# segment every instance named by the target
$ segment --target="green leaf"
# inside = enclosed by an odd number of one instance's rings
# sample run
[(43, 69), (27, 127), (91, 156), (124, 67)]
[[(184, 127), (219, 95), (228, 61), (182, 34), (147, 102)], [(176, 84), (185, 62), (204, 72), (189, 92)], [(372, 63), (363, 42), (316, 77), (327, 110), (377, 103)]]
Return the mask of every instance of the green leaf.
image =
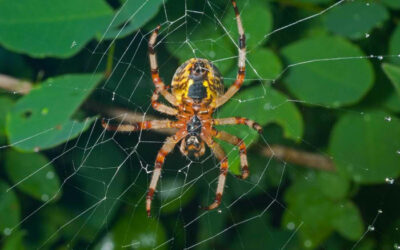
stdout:
[(382, 3), (390, 8), (395, 9), (400, 9), (400, 1), (396, 0), (380, 0), (381, 3), (382, 1)]
[(384, 107), (391, 111), (396, 113), (400, 112), (400, 99), (398, 94), (394, 91), (390, 92), (388, 97), (385, 99), (383, 103)]
[(367, 34), (371, 32), (373, 28), (382, 26), (383, 22), (389, 18), (389, 14), (387, 10), (381, 5), (377, 3), (371, 2), (366, 3), (359, 1), (353, 2), (348, 2), (336, 7), (327, 13), (325, 17), (325, 24), (328, 30), (332, 32), (340, 35), (345, 36), (351, 39), (356, 39), (365, 38)]
[(0, 97), (0, 144), (4, 144), (6, 140), (5, 135), (6, 137), (6, 127), (5, 129), (6, 121), (6, 116), (8, 112), (11, 108), (14, 103), (14, 102), (12, 99), (5, 96), (4, 97)]
[(7, 236), (11, 234), (11, 229), (15, 227), (19, 223), (20, 219), (20, 206), (16, 196), (13, 190), (9, 190), (9, 186), (1, 180), (0, 182), (0, 233)]
[(38, 153), (21, 153), (14, 150), (8, 150), (6, 153), (6, 157), (5, 168), (9, 177), (17, 188), (36, 199), (43, 201), (48, 201), (49, 199), (53, 199), (60, 193), (60, 182), (53, 165), (46, 159), (46, 157)]
[(400, 65), (400, 25), (397, 25), (391, 36), (389, 43), (389, 53), (395, 57), (390, 57), (390, 61), (399, 65)]
[[(252, 49), (265, 42), (264, 36), (269, 33), (272, 29), (273, 25), (273, 17), (269, 7), (268, 3), (264, 1), (254, 0), (250, 0), (242, 3), (241, 1), (237, 1), (246, 37), (246, 44), (249, 49)], [(229, 11), (224, 18), (222, 22), (228, 31), (230, 31), (230, 35), (236, 42), (239, 36), (237, 29), (237, 24), (234, 12), (230, 8)]]
[(349, 190), (350, 186), (350, 181), (336, 173), (323, 172), (319, 172), (321, 173), (318, 173), (318, 180), (316, 184), (320, 186), (320, 189), (323, 194), (327, 197), (333, 200), (337, 200), (345, 198)]
[(288, 206), (284, 213), (282, 221), (282, 226), (290, 230), (294, 230), (298, 228), (301, 244), (308, 248), (315, 248), (323, 242), (333, 231), (333, 227), (331, 223), (333, 212), (334, 203), (320, 192), (319, 186), (315, 184), (317, 180), (314, 173), (310, 173), (306, 178), (300, 178), (289, 187), (285, 194), (285, 201), (287, 202)]
[(135, 211), (134, 217), (129, 211), (125, 217), (121, 217), (109, 234), (107, 234), (95, 248), (97, 250), (104, 249), (111, 244), (117, 249), (129, 248), (134, 249), (153, 249), (159, 247), (156, 249), (167, 249), (168, 244), (161, 246), (161, 244), (166, 242), (166, 234), (162, 225), (156, 220), (152, 218), (148, 218), (143, 209), (139, 209)]
[(15, 232), (14, 232), (6, 239), (2, 248), (4, 250), (14, 250), (19, 249), (17, 250), (22, 250), (27, 249), (24, 247), (23, 238), (25, 237), (26, 233), (25, 231), (17, 231)]
[(337, 231), (344, 237), (350, 240), (354, 241), (358, 240), (362, 236), (364, 229), (364, 224), (359, 210), (353, 203), (349, 201), (343, 204), (342, 204), (335, 209), (335, 214), (332, 221), (332, 224)]
[[(168, 40), (167, 49), (175, 56), (179, 59), (179, 63), (183, 63), (190, 58), (205, 58), (211, 61), (216, 65), (223, 75), (227, 73), (233, 66), (237, 64), (237, 56), (238, 52), (235, 46), (228, 36), (224, 36), (218, 25), (205, 21), (200, 25), (196, 26), (190, 30), (190, 40), (185, 32), (177, 32), (169, 33), (167, 39)], [(162, 40), (162, 34), (160, 34), (159, 40)], [(229, 61), (225, 59), (230, 58)]]
[(284, 48), (282, 52), (289, 62), (290, 65), (297, 64), (290, 69), (289, 73), (284, 80), (290, 92), (300, 99), (311, 104), (337, 107), (352, 104), (358, 102), (368, 91), (372, 86), (374, 79), (374, 73), (371, 63), (366, 59), (358, 59), (353, 57), (365, 56), (359, 48), (345, 40), (339, 37), (334, 37), (326, 36), (301, 40)]
[(400, 67), (398, 66), (393, 65), (389, 64), (383, 64), (382, 67), (384, 71), (390, 80), (394, 87), (397, 93), (398, 98), (400, 99)]
[[(247, 54), (248, 60), (252, 65), (247, 64), (246, 75), (246, 79), (275, 79), (279, 76), (282, 71), (282, 64), (280, 60), (276, 54), (271, 50), (263, 48), (258, 49), (253, 51)], [(235, 74), (237, 71), (235, 69)]]
[(115, 14), (112, 25), (107, 30), (102, 38), (107, 39), (122, 38), (127, 36), (133, 32), (137, 30), (144, 25), (154, 17), (158, 12), (164, 1), (162, 0), (154, 0), (150, 1), (146, 0), (124, 0), (119, 10)]
[(178, 211), (190, 202), (194, 198), (195, 192), (194, 188), (189, 186), (190, 187), (186, 189), (182, 179), (178, 179), (166, 178), (168, 179), (163, 179), (162, 192), (157, 193), (160, 197), (162, 206), (160, 211), (165, 214), (173, 213)]
[(332, 0), (292, 0), (293, 2), (298, 3), (313, 4), (324, 4), (332, 2)]
[(14, 106), (7, 118), (7, 129), (9, 140), (12, 145), (20, 150), (27, 151), (35, 151), (50, 148), (72, 139), (77, 136), (88, 128), (93, 120), (91, 119), (81, 122), (70, 120), (70, 118), (92, 91), (92, 90), (101, 79), (102, 75), (66, 75), (55, 78), (51, 78), (33, 90), (27, 95), (19, 100)]
[[(292, 231), (299, 227), (299, 232), (302, 243), (306, 248), (316, 248), (335, 230), (342, 234), (346, 238), (350, 240), (355, 240), (360, 238), (363, 232), (363, 223), (358, 209), (349, 201), (344, 199), (348, 192), (349, 185), (347, 181), (336, 174), (330, 173), (317, 173), (309, 171), (307, 175), (299, 177), (289, 188), (285, 194), (285, 200), (289, 206), (285, 211), (282, 222), (282, 226)], [(334, 194), (336, 190), (339, 194)], [(344, 223), (348, 220), (348, 224)], [(331, 190), (328, 190), (329, 186)]]
[(400, 138), (400, 121), (396, 118), (381, 112), (373, 112), (365, 114), (351, 113), (343, 116), (336, 124), (331, 135), (330, 146), (330, 151), (333, 157), (333, 160), (338, 170), (349, 176), (355, 181), (361, 183), (384, 183), (386, 178), (397, 178), (400, 174), (400, 156), (398, 152), (400, 152), (400, 141), (393, 138)]
[[(285, 95), (267, 85), (258, 84), (257, 86), (242, 90), (218, 111), (216, 118), (232, 117), (233, 116), (245, 117), (254, 120), (262, 126), (271, 123), (276, 123), (283, 127), (285, 137), (298, 141), (301, 139), (303, 132), (303, 123), (301, 115), (294, 103), (289, 101)], [(258, 138), (258, 133), (244, 125), (230, 125), (221, 127), (226, 131), (243, 139), (247, 146), (248, 146)], [(230, 163), (231, 169), (235, 169), (239, 164), (239, 158), (237, 149), (233, 145), (223, 144), (226, 153), (230, 155)]]
[(71, 0), (67, 1), (61, 0), (24, 0), (16, 1), (0, 0), (0, 44), (10, 50), (40, 58), (48, 56), (65, 58), (74, 54), (84, 47), (87, 42), (94, 37), (96, 33), (104, 30), (110, 22), (112, 17), (112, 9), (102, 0)]

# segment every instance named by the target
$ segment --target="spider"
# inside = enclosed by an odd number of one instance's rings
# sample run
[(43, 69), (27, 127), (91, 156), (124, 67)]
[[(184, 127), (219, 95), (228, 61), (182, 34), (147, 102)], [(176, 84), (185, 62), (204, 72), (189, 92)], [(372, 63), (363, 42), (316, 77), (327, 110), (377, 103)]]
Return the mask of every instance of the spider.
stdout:
[[(177, 143), (181, 142), (180, 150), (183, 155), (193, 156), (197, 158), (205, 153), (205, 143), (220, 162), (220, 170), (215, 201), (204, 209), (209, 210), (214, 209), (220, 205), (228, 169), (228, 161), (226, 155), (220, 145), (215, 142), (214, 137), (239, 147), (241, 167), (241, 174), (238, 178), (245, 179), (249, 174), (246, 147), (242, 139), (223, 131), (219, 131), (214, 128), (215, 125), (229, 125), (244, 124), (261, 133), (262, 129), (260, 125), (253, 121), (246, 118), (236, 117), (213, 119), (212, 116), (214, 111), (228, 101), (240, 88), (244, 80), (245, 72), (246, 49), (245, 44), (245, 35), (238, 9), (235, 0), (231, 0), (235, 14), (239, 36), (238, 53), (238, 71), (236, 79), (232, 86), (224, 93), (223, 79), (218, 69), (208, 59), (193, 58), (186, 61), (176, 70), (172, 80), (170, 93), (159, 76), (158, 66), (154, 46), (160, 29), (160, 25), (153, 31), (148, 44), (148, 49), (152, 79), (155, 87), (151, 100), (152, 107), (159, 112), (176, 117), (177, 120), (152, 120), (129, 124), (112, 125), (102, 120), (102, 126), (107, 130), (125, 132), (153, 129), (174, 128), (178, 130), (174, 135), (167, 138), (158, 153), (155, 162), (154, 169), (146, 198), (146, 213), (150, 217), (152, 200), (166, 155), (172, 151)], [(173, 107), (158, 102), (160, 93)]]

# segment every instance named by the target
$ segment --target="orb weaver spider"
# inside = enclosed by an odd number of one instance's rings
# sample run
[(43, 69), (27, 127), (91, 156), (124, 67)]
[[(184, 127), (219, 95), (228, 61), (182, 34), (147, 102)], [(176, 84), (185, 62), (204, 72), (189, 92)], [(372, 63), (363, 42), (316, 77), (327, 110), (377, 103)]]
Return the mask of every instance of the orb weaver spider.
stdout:
[[(225, 153), (219, 144), (215, 142), (213, 138), (217, 138), (239, 147), (241, 170), (240, 178), (245, 179), (249, 174), (246, 147), (242, 139), (223, 131), (219, 131), (214, 128), (215, 125), (229, 125), (244, 124), (261, 133), (262, 129), (260, 125), (253, 121), (246, 118), (236, 117), (212, 119), (213, 112), (228, 101), (240, 88), (244, 80), (246, 55), (245, 36), (237, 5), (235, 0), (231, 0), (235, 13), (239, 37), (238, 51), (239, 55), (237, 79), (224, 94), (223, 79), (218, 69), (208, 59), (193, 58), (186, 61), (177, 69), (173, 77), (171, 92), (166, 87), (160, 77), (154, 47), (160, 26), (153, 31), (148, 44), (148, 48), (152, 80), (155, 85), (155, 90), (151, 99), (152, 107), (159, 112), (176, 117), (177, 121), (165, 120), (153, 120), (129, 124), (111, 125), (103, 120), (102, 125), (106, 130), (123, 132), (127, 132), (152, 129), (174, 128), (179, 129), (176, 133), (166, 139), (156, 158), (154, 169), (146, 198), (146, 210), (149, 217), (150, 215), (152, 200), (166, 155), (172, 151), (177, 143), (181, 142), (180, 150), (183, 155), (191, 155), (197, 158), (205, 154), (205, 143), (209, 147), (220, 162), (220, 170), (215, 201), (204, 209), (209, 210), (214, 209), (220, 205), (228, 169), (228, 161)], [(160, 93), (174, 108), (158, 102)]]

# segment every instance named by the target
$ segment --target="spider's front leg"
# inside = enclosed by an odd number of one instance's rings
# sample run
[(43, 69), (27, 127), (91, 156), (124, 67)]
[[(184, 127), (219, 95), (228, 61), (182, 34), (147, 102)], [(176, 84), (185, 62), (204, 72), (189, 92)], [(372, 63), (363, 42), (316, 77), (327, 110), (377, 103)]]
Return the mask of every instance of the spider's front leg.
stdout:
[(158, 181), (161, 174), (161, 171), (166, 155), (170, 153), (178, 142), (185, 136), (187, 135), (187, 133), (186, 129), (181, 129), (174, 135), (167, 138), (164, 143), (162, 147), (159, 151), (157, 155), (154, 168), (153, 173), (151, 180), (146, 198), (146, 209), (148, 217), (150, 217), (151, 213), (151, 204)]
[(210, 205), (208, 207), (204, 207), (205, 210), (211, 210), (216, 208), (220, 205), (224, 189), (226, 178), (226, 176), (228, 172), (228, 160), (223, 150), (220, 145), (215, 142), (211, 137), (202, 135), (204, 136), (200, 137), (203, 139), (213, 152), (218, 160), (220, 160), (220, 171), (216, 193), (215, 201)]
[(239, 138), (224, 131), (219, 131), (215, 129), (213, 131), (213, 135), (214, 137), (227, 142), (231, 144), (239, 147), (240, 160), (241, 166), (241, 175), (237, 176), (238, 177), (242, 179), (246, 179), (249, 175), (249, 171), (247, 157), (247, 153), (246, 146), (242, 139)]

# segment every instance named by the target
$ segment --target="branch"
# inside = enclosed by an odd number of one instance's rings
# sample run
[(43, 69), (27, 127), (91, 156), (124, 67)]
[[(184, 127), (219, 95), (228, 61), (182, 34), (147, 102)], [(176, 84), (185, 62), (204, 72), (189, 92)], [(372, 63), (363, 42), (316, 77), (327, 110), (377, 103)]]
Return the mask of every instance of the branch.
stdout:
[(6, 75), (0, 74), (0, 88), (16, 93), (24, 95), (25, 94), (29, 93), (32, 88), (32, 83), (31, 83), (27, 81), (17, 79)]
[(335, 171), (334, 164), (330, 158), (320, 154), (317, 154), (304, 151), (297, 150), (283, 146), (279, 145), (272, 145), (269, 147), (263, 147), (258, 151), (264, 156), (269, 157), (273, 157), (281, 160), (285, 162), (292, 163), (294, 164), (327, 171)]
[[(272, 145), (269, 147), (262, 146), (260, 153), (264, 156), (271, 158), (272, 157), (279, 159), (286, 162), (310, 168), (313, 168), (326, 171), (335, 171), (334, 165), (331, 159), (323, 155), (319, 154), (302, 151), (280, 145)], [(128, 110), (122, 108), (110, 107), (94, 102), (88, 102), (83, 105), (84, 108), (93, 112), (102, 114), (104, 116), (113, 118), (119, 122), (132, 123), (143, 121), (145, 117), (148, 120), (160, 119), (158, 117)], [(0, 74), (0, 88), (24, 95), (29, 93), (32, 88), (32, 82), (24, 81), (8, 76)], [(177, 130), (171, 129), (164, 129), (162, 130), (157, 131), (164, 134), (172, 134)]]

